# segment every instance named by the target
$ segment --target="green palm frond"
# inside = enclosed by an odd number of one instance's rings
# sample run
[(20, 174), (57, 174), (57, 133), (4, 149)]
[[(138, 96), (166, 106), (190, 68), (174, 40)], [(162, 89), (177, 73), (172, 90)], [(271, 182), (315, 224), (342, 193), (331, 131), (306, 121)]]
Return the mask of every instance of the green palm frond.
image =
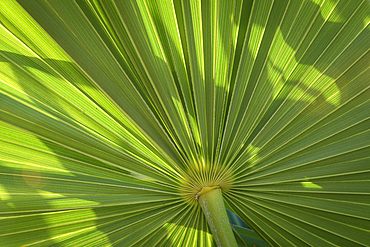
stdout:
[[(216, 246), (195, 195), (204, 187), (220, 186), (227, 208), (239, 219), (232, 224), (239, 245), (274, 246), (369, 246), (370, 239), (370, 2), (366, 0), (254, 0), (200, 1), (142, 0), (138, 1), (104, 0), (0, 0), (0, 246)], [(241, 220), (254, 231), (235, 222)]]

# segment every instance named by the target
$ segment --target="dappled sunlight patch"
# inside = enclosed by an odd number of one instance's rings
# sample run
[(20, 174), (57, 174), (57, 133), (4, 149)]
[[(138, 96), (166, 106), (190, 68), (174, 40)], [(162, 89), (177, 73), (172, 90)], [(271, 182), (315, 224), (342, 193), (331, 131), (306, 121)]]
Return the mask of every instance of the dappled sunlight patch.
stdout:
[(322, 1), (323, 0), (311, 0), (312, 2), (318, 5), (321, 5)]
[(183, 233), (189, 230), (189, 227), (181, 225), (177, 225), (179, 224), (169, 222), (164, 224), (163, 227), (167, 232), (166, 237), (166, 239), (171, 241), (173, 243), (171, 240), (175, 240), (173, 239), (177, 237), (177, 236), (173, 234), (176, 232), (181, 232)]
[(256, 58), (258, 53), (259, 47), (260, 42), (257, 42), (257, 39), (260, 39), (262, 36), (265, 29), (265, 28), (256, 23), (253, 23), (251, 29), (251, 39), (249, 43), (248, 41), (248, 46), (250, 53), (255, 60)]
[(100, 203), (98, 202), (86, 200), (78, 198), (73, 198), (73, 195), (71, 196), (53, 200), (48, 200), (47, 203), (52, 209), (62, 209), (70, 207), (73, 208), (88, 207), (100, 205)]
[[(89, 243), (84, 239), (86, 238), (87, 240), (94, 239), (94, 240), (104, 244), (105, 247), (115, 246), (110, 242), (109, 236), (105, 233), (102, 231), (98, 230), (97, 226), (93, 225), (91, 226), (82, 226), (79, 230), (63, 234), (61, 234), (57, 232), (56, 236), (50, 239), (45, 240), (32, 244), (59, 244), (63, 245), (66, 241), (67, 243), (73, 241), (75, 241), (80, 244), (74, 246), (78, 246), (80, 247), (84, 246)], [(85, 236), (82, 239), (81, 236)], [(92, 225), (90, 224), (85, 224), (88, 225)]]
[(185, 234), (194, 233), (196, 234), (194, 239), (191, 239), (191, 241), (196, 242), (197, 240), (196, 238), (200, 235), (204, 237), (209, 244), (213, 241), (212, 234), (208, 232), (201, 229), (196, 229), (193, 227), (188, 226), (188, 224), (184, 225), (169, 222), (163, 225), (163, 230), (164, 228), (167, 232), (166, 237), (167, 241), (171, 242), (173, 244), (178, 243), (179, 239), (179, 235)]
[[(47, 228), (46, 229), (52, 237), (43, 241), (36, 242), (40, 244), (42, 243), (46, 245), (57, 244), (63, 245), (64, 241), (75, 241), (75, 246), (80, 246), (79, 244), (80, 240), (76, 239), (77, 235), (84, 236), (88, 239), (92, 239), (99, 240), (99, 242), (104, 242), (107, 246), (111, 246), (109, 238), (107, 234), (100, 230), (97, 222), (98, 218), (93, 209), (78, 209), (69, 211), (41, 214)], [(83, 243), (88, 244), (88, 241)]]
[[(277, 65), (273, 63), (270, 59), (267, 61), (266, 69), (267, 67), (267, 80), (270, 82), (275, 82), (275, 90), (273, 90), (273, 96), (271, 97), (275, 98), (279, 93), (279, 92), (286, 81), (286, 78), (285, 73), (282, 77), (282, 70), (275, 66)], [(278, 80), (279, 76), (281, 76), (280, 80)]]
[(16, 95), (24, 100), (28, 102), (32, 102), (30, 98), (27, 94), (23, 93), (19, 93), (22, 92), (22, 87), (20, 82), (19, 81), (19, 74), (14, 73), (14, 65), (6, 61), (0, 61), (0, 81), (3, 83), (0, 83), (0, 90), (4, 90), (5, 92), (10, 94), (12, 95)]
[(328, 103), (336, 107), (340, 105), (342, 100), (342, 95), (341, 91), (337, 85), (336, 83), (332, 83), (329, 87), (328, 89), (323, 92), (323, 95)]
[[(335, 85), (335, 80), (327, 75), (323, 74), (312, 67), (311, 70), (311, 77), (305, 79), (297, 83), (295, 90), (294, 88), (294, 93), (289, 94), (289, 99), (296, 101), (301, 101), (310, 102), (312, 101), (321, 95), (325, 97), (325, 101), (334, 106), (338, 106), (340, 103), (340, 91), (337, 85)], [(312, 83), (312, 78), (319, 78), (319, 83)], [(330, 97), (334, 94), (337, 94), (337, 97), (334, 98)], [(327, 90), (329, 86), (329, 92)], [(304, 66), (306, 65), (301, 65)]]
[(10, 200), (11, 196), (10, 198), (10, 194), (9, 194), (4, 186), (0, 184), (0, 200), (3, 201)]
[(177, 110), (178, 116), (180, 116), (183, 126), (183, 128), (186, 132), (189, 138), (192, 138), (192, 136), (190, 132), (189, 133), (189, 128), (186, 126), (188, 126), (187, 121), (185, 115), (184, 109), (182, 105), (179, 101), (179, 100), (172, 96), (171, 98), (176, 110)]
[[(324, 19), (330, 22), (341, 23), (345, 21), (345, 19), (340, 12), (336, 6), (338, 1), (331, 0), (327, 0), (324, 5), (321, 9), (320, 13), (323, 18)], [(334, 5), (334, 9), (333, 7)]]
[[(6, 11), (2, 12), (3, 17), (2, 19), (2, 23), (7, 28), (12, 27), (8, 34), (17, 42), (12, 42), (17, 49), (21, 47), (26, 50), (30, 53), (35, 50), (42, 50), (43, 52), (48, 54), (48, 58), (55, 59), (66, 59), (65, 55), (58, 47), (45, 30), (39, 27), (35, 21), (27, 14), (23, 10), (18, 3), (14, 2), (8, 2), (2, 1), (2, 5), (1, 8), (8, 8), (13, 11)], [(26, 53), (23, 50), (22, 55)], [(21, 23), (18, 19), (22, 19)]]
[(140, 180), (149, 181), (155, 181), (155, 180), (148, 177), (144, 175), (133, 172), (131, 172), (131, 174), (132, 176), (140, 179)]
[[(310, 65), (300, 64), (299, 63), (294, 56), (295, 52), (285, 41), (283, 35), (279, 29), (276, 39), (276, 42), (280, 44), (284, 48), (280, 48), (279, 53), (284, 53), (284, 57), (275, 63), (268, 61), (269, 79), (271, 81), (277, 81), (276, 87), (273, 93), (273, 97), (279, 99), (289, 99), (298, 102), (311, 102), (319, 97), (324, 97), (326, 102), (333, 106), (338, 106), (341, 102), (341, 95), (339, 87), (335, 83), (335, 79), (327, 75)], [(286, 66), (286, 62), (280, 62), (284, 60), (288, 61), (292, 57), (289, 67), (295, 66), (295, 71), (305, 71), (306, 74), (298, 73), (300, 76), (291, 77), (290, 74), (282, 73), (287, 69), (281, 65)], [(293, 88), (287, 97), (285, 95), (281, 96), (279, 93), (285, 84)], [(283, 76), (278, 81), (276, 80), (279, 75)]]
[(46, 174), (61, 175), (71, 177), (76, 176), (69, 171), (65, 169), (61, 168), (58, 167), (58, 163), (52, 163), (50, 164), (54, 164), (49, 166), (42, 164), (37, 164), (36, 160), (24, 160), (26, 161), (21, 160), (23, 161), (18, 161), (6, 162), (8, 161), (1, 162), (1, 166), (16, 170), (21, 172), (23, 175), (28, 176), (32, 176), (32, 172), (34, 177), (35, 176), (41, 176)]
[(31, 50), (14, 35), (6, 29), (5, 28), (1, 23), (0, 26), (0, 34), (2, 37), (2, 41), (5, 41), (0, 43), (0, 54), (2, 54), (2, 52), (6, 52), (6, 54), (11, 53), (13, 53), (20, 56), (24, 56), (26, 54), (35, 58), (38, 57), (34, 54), (33, 54)]
[(322, 189), (323, 187), (319, 185), (312, 182), (301, 182), (301, 183), (304, 188), (315, 189)]
[(238, 22), (234, 21), (233, 20), (232, 27), (233, 25), (232, 32), (232, 42), (233, 40), (232, 45), (234, 50), (236, 50), (237, 46), (238, 43), (237, 43), (239, 27), (240, 26)]
[(281, 27), (278, 27), (274, 43), (276, 44), (271, 48), (270, 55), (268, 59), (269, 70), (268, 77), (270, 81), (274, 82), (278, 82), (278, 76), (282, 76), (284, 83), (288, 78), (289, 74), (285, 73), (287, 66), (292, 67), (297, 65), (297, 61), (291, 56), (294, 56), (295, 52), (289, 45), (285, 40), (285, 38), (282, 32)]
[(368, 16), (364, 18), (364, 27), (370, 28), (368, 26), (370, 22), (370, 16)]
[(248, 161), (249, 163), (253, 163), (259, 159), (258, 151), (262, 148), (254, 146), (251, 144), (247, 146), (246, 152), (249, 156)]
[(48, 191), (44, 190), (36, 189), (38, 190), (35, 190), (39, 196), (45, 199), (48, 199), (63, 198), (67, 196), (61, 194)]
[(259, 150), (261, 150), (261, 147), (255, 146), (253, 144), (249, 144), (245, 150), (245, 151), (241, 157), (244, 157), (236, 162), (236, 164), (240, 164), (240, 166), (236, 166), (232, 169), (236, 170), (233, 172), (236, 182), (240, 177), (244, 179), (246, 172), (247, 169), (249, 172), (259, 168), (258, 163), (258, 162), (261, 158), (259, 154)]
[(193, 137), (199, 147), (202, 147), (202, 143), (201, 143), (199, 131), (197, 123), (194, 117), (192, 116), (190, 116), (190, 125), (193, 131)]

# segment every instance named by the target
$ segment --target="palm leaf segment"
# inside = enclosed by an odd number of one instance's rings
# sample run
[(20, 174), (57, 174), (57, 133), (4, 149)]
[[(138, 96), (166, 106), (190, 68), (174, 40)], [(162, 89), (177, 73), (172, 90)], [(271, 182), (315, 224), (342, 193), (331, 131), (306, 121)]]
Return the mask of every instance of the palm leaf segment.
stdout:
[[(2, 246), (49, 246), (53, 244), (64, 246), (159, 246), (213, 246), (213, 238), (194, 195), (204, 186), (220, 186), (229, 209), (235, 213), (271, 246), (365, 246), (370, 243), (369, 179), (370, 149), (370, 83), (370, 5), (368, 1), (307, 0), (273, 1), (101, 1), (95, 0), (83, 1), (1, 0), (0, 6), (0, 241)], [(248, 231), (236, 226), (240, 234)]]

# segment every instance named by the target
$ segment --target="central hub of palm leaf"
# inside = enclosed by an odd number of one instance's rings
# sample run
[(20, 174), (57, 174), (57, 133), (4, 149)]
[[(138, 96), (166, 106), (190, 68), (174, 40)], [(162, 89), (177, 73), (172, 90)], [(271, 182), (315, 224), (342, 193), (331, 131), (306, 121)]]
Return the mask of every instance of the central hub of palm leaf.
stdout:
[(221, 189), (225, 193), (232, 187), (233, 179), (232, 173), (229, 170), (218, 167), (211, 167), (207, 169), (195, 171), (189, 173), (190, 176), (184, 182), (182, 187), (181, 192), (184, 198), (188, 203), (192, 204), (196, 204), (200, 193), (208, 188), (212, 188), (217, 187)]

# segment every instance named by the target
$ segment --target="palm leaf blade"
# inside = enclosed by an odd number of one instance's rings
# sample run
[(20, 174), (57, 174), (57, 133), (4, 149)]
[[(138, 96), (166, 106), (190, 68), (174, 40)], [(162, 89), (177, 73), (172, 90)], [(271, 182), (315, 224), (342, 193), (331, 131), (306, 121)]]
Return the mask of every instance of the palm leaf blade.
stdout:
[(234, 230), (240, 244), (263, 244), (256, 234), (271, 246), (366, 246), (370, 241), (369, 226), (370, 92), (369, 88), (370, 66), (370, 5), (368, 1), (247, 1), (94, 1), (46, 1), (5, 0), (0, 3), (0, 223), (0, 229), (0, 242), (8, 246), (47, 246), (55, 244), (73, 246), (215, 246), (211, 233), (195, 196), (204, 186), (220, 186), (230, 210), (256, 232), (235, 225)]

